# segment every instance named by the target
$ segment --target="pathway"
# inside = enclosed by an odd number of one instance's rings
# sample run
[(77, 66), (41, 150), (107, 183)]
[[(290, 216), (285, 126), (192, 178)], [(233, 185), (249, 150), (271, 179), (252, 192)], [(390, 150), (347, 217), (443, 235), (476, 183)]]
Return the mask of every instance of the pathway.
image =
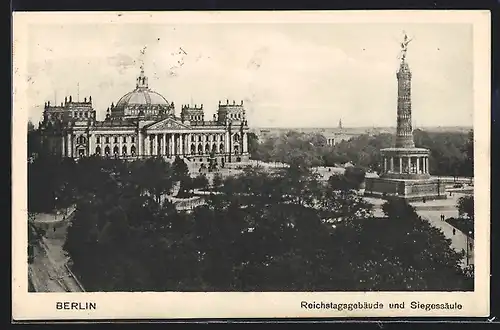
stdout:
[(67, 228), (72, 215), (68, 213), (69, 215), (65, 222), (60, 219), (54, 219), (54, 215), (42, 217), (40, 220), (36, 214), (35, 222), (39, 224), (41, 223), (45, 224), (59, 220), (58, 224), (49, 227), (39, 244), (34, 247), (34, 261), (29, 267), (29, 275), (34, 287), (37, 292), (83, 292), (83, 288), (69, 268), (67, 266), (68, 258), (63, 248), (66, 237)]
[[(411, 204), (421, 217), (429, 221), (431, 225), (441, 230), (445, 236), (447, 238), (451, 240), (451, 247), (455, 249), (458, 252), (467, 251), (467, 242), (474, 244), (473, 239), (468, 240), (466, 235), (456, 228), (454, 235), (453, 233), (454, 227), (445, 221), (440, 220), (440, 216), (443, 215), (447, 218), (454, 217), (458, 217), (458, 211), (456, 207), (458, 199), (464, 195), (455, 193), (450, 197), (448, 194), (448, 199), (444, 200), (433, 200), (425, 202), (415, 202)], [(374, 212), (375, 216), (384, 216), (380, 206), (385, 202), (384, 200), (370, 197), (365, 197), (365, 199), (374, 205)], [(469, 249), (469, 264), (474, 264), (474, 251)], [(465, 257), (462, 262), (463, 267), (467, 265), (467, 260)]]

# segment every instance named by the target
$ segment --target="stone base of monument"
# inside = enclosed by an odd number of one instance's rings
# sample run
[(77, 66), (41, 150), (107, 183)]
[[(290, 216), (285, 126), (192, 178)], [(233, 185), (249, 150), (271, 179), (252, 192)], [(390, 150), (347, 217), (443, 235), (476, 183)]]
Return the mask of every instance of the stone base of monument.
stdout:
[(366, 183), (365, 196), (371, 196), (381, 198), (387, 198), (395, 196), (403, 198), (409, 202), (440, 199), (446, 199), (447, 197), (445, 189), (445, 185), (441, 180), (432, 178), (414, 179), (405, 179), (387, 178), (366, 178)]

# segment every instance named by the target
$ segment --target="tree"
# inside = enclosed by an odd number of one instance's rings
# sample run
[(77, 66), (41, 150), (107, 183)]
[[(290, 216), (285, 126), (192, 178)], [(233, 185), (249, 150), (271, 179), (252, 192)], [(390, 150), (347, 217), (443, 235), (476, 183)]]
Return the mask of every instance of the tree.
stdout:
[(459, 213), (460, 216), (464, 215), (467, 219), (473, 220), (474, 218), (474, 196), (468, 195), (467, 196), (463, 196), (459, 198), (457, 202), (457, 206)]
[[(388, 219), (382, 219), (373, 225), (367, 226), (366, 230), (372, 232), (372, 237), (380, 242), (392, 243), (378, 247), (382, 250), (372, 249), (375, 254), (384, 251), (385, 257), (390, 259), (395, 257), (402, 267), (407, 267), (411, 272), (397, 275), (402, 277), (394, 280), (405, 282), (408, 287), (417, 290), (425, 289), (430, 290), (456, 290), (457, 288), (472, 289), (463, 272), (460, 265), (463, 255), (455, 251), (451, 246), (451, 240), (446, 238), (441, 230), (434, 227), (427, 221), (418, 216), (415, 210), (406, 200), (396, 197), (388, 200), (382, 207)], [(387, 253), (393, 256), (391, 258)]]
[[(134, 168), (134, 173), (132, 173), (134, 180), (140, 189), (155, 197), (156, 201), (159, 202), (161, 195), (171, 190), (175, 180), (172, 166), (160, 157), (155, 158), (150, 158), (145, 161)], [(181, 166), (178, 165), (177, 170), (181, 171)], [(182, 176), (182, 171), (177, 173)]]
[[(382, 158), (379, 150), (394, 146), (395, 138), (393, 134), (384, 133), (376, 135), (361, 134), (346, 141), (342, 141), (332, 146), (327, 146), (325, 137), (319, 134), (306, 134), (292, 131), (276, 136), (272, 136), (263, 141), (259, 141), (252, 158), (268, 162), (283, 162), (287, 163), (300, 157), (313, 166), (333, 166), (351, 161), (356, 166), (366, 169), (370, 169), (377, 172), (381, 172)], [(427, 148), (431, 150), (430, 161), (430, 173), (437, 175), (472, 176), (472, 136), (459, 132), (429, 132), (416, 129), (414, 133), (414, 139), (417, 147)]]
[(217, 173), (214, 174), (213, 181), (213, 187), (216, 188), (222, 186), (223, 182), (223, 179), (221, 174), (217, 172)]
[(258, 136), (254, 133), (253, 132), (249, 132), (248, 134), (247, 132), (248, 150), (249, 154), (252, 159), (258, 159), (259, 140)]
[[(458, 265), (460, 256), (450, 248), (450, 243), (440, 232), (418, 216), (412, 207), (402, 200), (390, 200), (382, 207), (388, 216), (374, 219), (370, 205), (348, 188), (351, 183), (343, 176), (334, 177), (325, 186), (307, 166), (295, 159), (292, 166), (275, 172), (266, 172), (259, 168), (248, 167), (239, 175), (224, 179), (216, 194), (208, 195), (206, 204), (193, 209), (191, 213), (178, 212), (171, 203), (158, 203), (154, 196), (143, 192), (137, 186), (149, 186), (136, 174), (144, 170), (144, 163), (101, 164), (105, 170), (98, 180), (92, 181), (94, 188), (77, 189), (82, 195), (77, 200), (77, 213), (69, 230), (65, 248), (74, 260), (74, 266), (88, 291), (312, 291), (359, 290), (467, 290), (470, 284)], [(208, 179), (203, 176), (198, 176), (194, 186), (208, 186)], [(81, 162), (77, 166), (91, 166), (90, 172), (94, 172), (92, 162)], [(173, 176), (172, 170), (167, 175)]]
[(36, 227), (35, 223), (34, 222), (34, 217), (33, 219), (30, 213), (28, 215), (28, 264), (32, 264), (34, 260), (34, 252), (35, 246), (39, 245), (40, 241), (45, 234), (45, 231), (40, 228)]
[(463, 171), (465, 175), (469, 177), (473, 177), (474, 175), (474, 135), (473, 130), (470, 130), (468, 135), (468, 139), (463, 149), (463, 151), (465, 155), (465, 161), (463, 167)]
[(351, 183), (354, 188), (355, 189), (359, 189), (363, 183), (364, 183), (366, 174), (365, 170), (359, 167), (348, 167), (347, 169), (346, 167), (344, 174), (343, 174), (346, 180)]
[(173, 174), (174, 178), (178, 180), (182, 180), (189, 175), (189, 170), (187, 165), (184, 160), (183, 161), (180, 157), (176, 157), (173, 163)]
[(194, 178), (194, 179), (192, 183), (194, 189), (195, 188), (201, 189), (203, 190), (208, 188), (209, 186), (209, 182), (206, 176), (202, 174), (201, 174)]

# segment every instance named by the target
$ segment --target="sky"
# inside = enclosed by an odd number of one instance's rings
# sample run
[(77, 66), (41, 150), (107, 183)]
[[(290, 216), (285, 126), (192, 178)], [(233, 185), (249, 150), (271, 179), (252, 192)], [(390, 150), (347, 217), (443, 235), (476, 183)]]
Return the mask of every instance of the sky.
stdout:
[(149, 87), (175, 104), (178, 116), (182, 104), (204, 104), (205, 118), (211, 118), (216, 111), (219, 100), (244, 101), (249, 125), (253, 127), (336, 127), (340, 119), (345, 127), (379, 127), (396, 126), (397, 88), (396, 72), (399, 64), (400, 45), (404, 30), (413, 39), (408, 48), (407, 59), (413, 74), (412, 87), (413, 123), (415, 127), (436, 126), (471, 126), (473, 109), (473, 54), (472, 25), (464, 24), (307, 23), (203, 23), (188, 22), (180, 24), (108, 23), (56, 23), (31, 24), (27, 33), (28, 42), (27, 69), (29, 118), (36, 123), (40, 120), (45, 101), (61, 103), (70, 94), (74, 100), (91, 96), (99, 119), (103, 119), (107, 107), (135, 87), (135, 80), (142, 64), (149, 79)]

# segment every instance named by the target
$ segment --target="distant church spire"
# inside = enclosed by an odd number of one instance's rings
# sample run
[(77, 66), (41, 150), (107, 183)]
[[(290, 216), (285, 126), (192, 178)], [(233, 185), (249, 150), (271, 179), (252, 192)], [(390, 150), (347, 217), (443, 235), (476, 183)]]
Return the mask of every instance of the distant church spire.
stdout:
[(342, 129), (342, 121), (340, 118), (339, 121), (338, 127), (341, 129)]
[(141, 69), (140, 73), (136, 80), (136, 88), (148, 88), (148, 79), (145, 75), (144, 72), (144, 68), (141, 64), (140, 70)]

